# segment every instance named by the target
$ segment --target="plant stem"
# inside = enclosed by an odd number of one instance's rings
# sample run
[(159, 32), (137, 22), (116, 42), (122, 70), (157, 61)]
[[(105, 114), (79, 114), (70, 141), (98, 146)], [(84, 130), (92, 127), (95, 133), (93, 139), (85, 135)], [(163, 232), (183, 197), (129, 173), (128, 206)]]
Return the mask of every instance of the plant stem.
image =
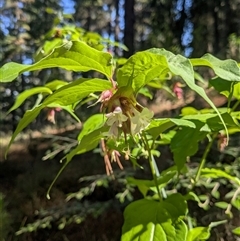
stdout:
[(240, 104), (240, 100), (238, 100), (234, 105), (231, 110), (231, 112), (235, 111), (235, 110), (238, 106)]
[(201, 172), (205, 164), (207, 156), (212, 146), (214, 141), (217, 136), (217, 134), (214, 134), (211, 141), (208, 144), (205, 150), (201, 160), (200, 164), (198, 168), (197, 173), (195, 177), (193, 187), (195, 186), (199, 179), (201, 174)]
[(162, 201), (162, 197), (160, 191), (157, 180), (158, 175), (159, 177), (159, 172), (154, 158), (151, 152), (151, 149), (150, 149), (148, 141), (145, 133), (142, 134), (143, 137), (145, 146), (148, 152), (148, 157), (151, 170), (155, 184), (159, 198), (160, 201)]
[(190, 231), (193, 227), (192, 222), (192, 220), (190, 216), (187, 216), (188, 226)]

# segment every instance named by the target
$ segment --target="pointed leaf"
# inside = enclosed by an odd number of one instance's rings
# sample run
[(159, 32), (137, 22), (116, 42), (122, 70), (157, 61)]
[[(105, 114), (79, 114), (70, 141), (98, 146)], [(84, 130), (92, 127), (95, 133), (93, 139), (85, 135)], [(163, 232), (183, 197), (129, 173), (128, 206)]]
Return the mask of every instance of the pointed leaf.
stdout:
[(117, 77), (119, 87), (120, 86), (127, 86), (131, 80), (132, 84), (132, 87), (135, 92), (138, 92), (142, 87), (155, 78), (161, 75), (165, 75), (169, 72), (171, 72), (175, 75), (181, 76), (182, 78), (190, 88), (196, 92), (215, 110), (219, 116), (228, 136), (227, 128), (218, 110), (210, 99), (206, 94), (203, 88), (195, 84), (193, 67), (190, 61), (186, 58), (180, 55), (176, 55), (164, 49), (153, 48), (146, 51), (140, 52), (135, 54), (130, 58), (128, 60), (124, 66), (118, 70)]
[(36, 63), (32, 65), (23, 65), (15, 63), (8, 63), (3, 66), (0, 70), (0, 82), (10, 82), (23, 72), (56, 67), (77, 72), (84, 71), (82, 72), (93, 70), (97, 71), (103, 74), (109, 78), (112, 76), (112, 67), (111, 63), (112, 57), (109, 53), (105, 53), (92, 48), (83, 42), (77, 41), (70, 41), (65, 44), (59, 47), (57, 47), (47, 56)]
[(83, 125), (83, 129), (82, 130), (78, 136), (78, 139), (80, 142), (83, 137), (84, 136), (97, 129), (98, 129), (104, 125), (106, 118), (104, 114), (95, 114), (88, 118)]
[(168, 67), (169, 69), (173, 74), (181, 76), (188, 86), (202, 97), (216, 112), (218, 115), (226, 131), (228, 137), (228, 135), (227, 128), (218, 110), (210, 99), (206, 94), (203, 88), (195, 84), (194, 77), (194, 73), (193, 68), (190, 61), (186, 58), (180, 55), (175, 55), (170, 52), (163, 49), (152, 49), (148, 50), (156, 54), (163, 55), (163, 54), (167, 57)]
[(50, 94), (52, 93), (51, 89), (50, 89), (46, 87), (34, 87), (36, 88), (32, 88), (24, 91), (18, 95), (16, 100), (14, 104), (8, 112), (9, 113), (14, 110), (18, 108), (26, 99), (33, 95), (40, 93), (46, 93)]
[[(18, 124), (17, 128), (13, 134), (10, 142), (7, 149), (6, 153), (17, 135), (28, 125), (33, 121), (44, 107), (59, 107), (66, 108), (75, 102), (79, 101), (83, 98), (87, 97), (91, 93), (96, 91), (96, 92), (111, 88), (110, 82), (105, 80), (99, 79), (80, 79), (71, 83), (60, 88), (44, 100), (42, 104), (35, 108), (26, 112), (23, 117)], [(78, 117), (74, 115), (75, 114), (69, 110), (71, 109), (65, 109), (70, 112), (70, 114), (79, 121)]]
[(50, 82), (49, 81), (46, 85), (45, 83), (45, 87), (47, 87), (53, 91), (54, 91), (63, 86), (68, 84), (68, 82), (61, 80), (54, 80)]
[(236, 184), (240, 186), (240, 179), (238, 177), (234, 176), (232, 176), (226, 172), (225, 171), (213, 168), (203, 168), (201, 171), (201, 176), (209, 178), (225, 178), (236, 183)]
[(208, 227), (197, 227), (192, 229), (188, 232), (187, 241), (201, 241), (208, 240), (210, 236), (210, 228)]
[(11, 62), (4, 65), (0, 68), (0, 82), (10, 82), (17, 78), (19, 74), (25, 71), (25, 69), (29, 66), (25, 65), (12, 62)]
[(236, 235), (240, 236), (240, 227), (238, 227), (234, 229), (231, 231)]
[(192, 59), (190, 60), (193, 66), (207, 66), (213, 69), (217, 76), (221, 77), (223, 79), (230, 81), (240, 81), (240, 69), (236, 61), (230, 59), (226, 60), (221, 60), (215, 57), (210, 54), (206, 54), (202, 57), (197, 59)]
[(69, 106), (63, 106), (59, 107), (61, 108), (68, 112), (76, 121), (80, 123), (81, 122), (77, 115), (75, 114), (73, 109), (71, 105)]
[[(189, 115), (183, 116), (183, 119), (188, 120), (193, 120), (191, 121), (198, 120), (207, 124), (209, 128), (213, 131), (219, 131), (223, 129), (222, 123), (218, 115), (216, 114), (210, 113), (204, 114), (198, 113), (194, 115)], [(224, 121), (227, 127), (233, 127), (240, 128), (234, 121), (232, 116), (227, 112), (221, 114)]]
[(67, 106), (79, 101), (84, 98), (88, 96), (91, 93), (96, 92), (100, 92), (111, 88), (111, 83), (108, 81), (101, 79), (86, 79), (82, 78), (62, 87), (57, 90), (51, 95), (44, 100), (43, 104), (46, 105), (53, 103), (58, 104), (62, 106)]
[(155, 140), (161, 133), (162, 133), (168, 129), (176, 125), (177, 126), (186, 126), (191, 128), (195, 128), (196, 127), (194, 123), (190, 121), (181, 119), (171, 118), (158, 118), (160, 119), (156, 119), (152, 120), (148, 128), (147, 127), (147, 132), (151, 134)]
[(75, 155), (79, 155), (88, 151), (92, 150), (98, 146), (100, 140), (103, 136), (103, 133), (106, 132), (109, 127), (104, 126), (91, 132), (83, 136), (80, 142), (77, 147), (74, 148), (66, 157), (67, 161), (65, 162), (69, 163)]
[(41, 105), (33, 109), (26, 111), (22, 119), (20, 120), (16, 129), (12, 135), (11, 139), (8, 145), (5, 153), (7, 154), (8, 151), (12, 143), (18, 134), (28, 125), (34, 120), (35, 120), (38, 115), (43, 107)]
[(216, 201), (215, 206), (218, 207), (222, 209), (227, 209), (227, 208), (229, 204), (227, 202), (219, 201), (221, 202), (217, 202)]

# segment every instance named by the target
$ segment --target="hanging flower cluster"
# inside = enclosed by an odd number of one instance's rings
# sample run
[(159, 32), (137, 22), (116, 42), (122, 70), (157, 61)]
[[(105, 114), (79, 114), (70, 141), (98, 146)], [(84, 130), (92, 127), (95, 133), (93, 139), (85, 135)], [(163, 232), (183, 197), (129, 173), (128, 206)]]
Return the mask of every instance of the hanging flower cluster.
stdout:
[[(101, 103), (100, 111), (105, 113), (106, 121), (105, 125), (110, 128), (106, 132), (102, 134), (106, 137), (101, 140), (101, 146), (103, 153), (106, 170), (108, 175), (112, 174), (112, 170), (111, 163), (116, 162), (121, 169), (123, 168), (120, 161), (121, 153), (113, 148), (108, 147), (108, 141), (103, 139), (113, 140), (117, 143), (122, 134), (123, 134), (126, 141), (127, 135), (135, 136), (139, 134), (149, 125), (151, 120), (153, 116), (153, 112), (137, 103), (132, 91), (129, 91), (125, 88), (119, 88), (117, 91), (115, 86), (110, 90), (103, 91), (99, 98), (97, 102)], [(128, 147), (128, 153), (125, 153), (125, 159), (129, 161), (129, 155), (130, 151)], [(120, 151), (123, 153), (125, 151)]]
[[(153, 116), (153, 112), (148, 109), (143, 107), (137, 103), (133, 95), (125, 96), (120, 91), (113, 94), (110, 98), (102, 99), (102, 105), (101, 109), (107, 112), (105, 115), (107, 118), (106, 125), (110, 126), (108, 133), (105, 135), (114, 139), (118, 139), (121, 133), (124, 133), (125, 138), (127, 134), (134, 135), (138, 134), (147, 127), (150, 123), (151, 119)], [(102, 98), (103, 94), (99, 97)]]

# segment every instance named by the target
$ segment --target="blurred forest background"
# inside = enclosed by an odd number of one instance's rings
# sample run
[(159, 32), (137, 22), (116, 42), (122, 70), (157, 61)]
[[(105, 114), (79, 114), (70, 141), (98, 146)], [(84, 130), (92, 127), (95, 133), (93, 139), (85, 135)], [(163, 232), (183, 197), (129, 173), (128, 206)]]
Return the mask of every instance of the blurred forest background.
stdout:
[[(116, 57), (123, 57), (127, 58), (137, 51), (155, 47), (161, 48), (190, 57), (200, 57), (205, 53), (210, 53), (221, 59), (230, 58), (240, 61), (240, 0), (171, 0), (68, 0), (0, 0), (1, 15), (0, 42), (0, 66), (11, 61), (27, 64), (33, 63), (37, 52), (46, 39), (52, 38), (51, 30), (68, 24), (80, 27), (88, 31), (97, 33), (103, 37), (124, 44), (129, 50), (125, 51), (118, 47), (106, 46), (107, 50), (112, 52)], [(78, 182), (79, 177), (98, 174), (104, 174), (104, 167), (103, 163), (96, 166), (97, 157), (88, 154), (81, 163), (73, 161), (72, 167), (66, 170), (54, 188), (52, 200), (47, 201), (45, 195), (49, 184), (56, 174), (60, 166), (58, 156), (47, 162), (41, 162), (42, 158), (50, 148), (59, 148), (65, 141), (71, 143), (72, 138), (78, 134), (77, 127), (74, 120), (63, 112), (56, 113), (56, 126), (49, 124), (44, 113), (27, 130), (30, 134), (27, 138), (22, 136), (18, 145), (14, 144), (6, 161), (3, 157), (3, 147), (25, 111), (33, 106), (37, 100), (36, 96), (29, 99), (19, 108), (8, 115), (6, 114), (13, 104), (18, 94), (27, 89), (44, 84), (55, 79), (72, 81), (75, 75), (58, 69), (52, 69), (23, 74), (14, 82), (0, 86), (0, 126), (2, 150), (0, 164), (0, 179), (2, 196), (0, 206), (0, 214), (3, 218), (2, 225), (2, 236), (6, 241), (31, 240), (119, 240), (122, 222), (122, 207), (115, 204), (109, 205), (97, 221), (92, 216), (80, 225), (72, 224), (60, 231), (58, 225), (53, 223), (51, 229), (44, 229), (15, 236), (15, 232), (28, 223), (33, 222), (41, 216), (45, 223), (59, 220), (79, 210), (86, 210), (90, 207), (89, 200), (82, 206), (78, 203), (64, 204), (65, 194), (78, 191), (82, 184)], [(99, 204), (108, 206), (108, 202), (115, 194), (117, 187), (113, 183), (111, 189), (101, 189), (91, 197), (90, 201), (97, 200), (95, 211), (100, 209)], [(161, 115), (166, 109), (152, 103), (155, 113)], [(31, 130), (41, 130), (49, 126), (48, 130), (42, 131), (42, 136), (38, 138), (32, 134)], [(89, 113), (84, 112), (80, 106), (77, 110), (77, 115), (84, 119)], [(191, 100), (196, 107), (204, 105), (193, 98)], [(168, 115), (175, 114), (171, 110), (173, 106), (168, 104)], [(216, 102), (220, 106), (225, 103), (220, 97)], [(42, 210), (49, 210), (44, 214), (38, 214)], [(72, 126), (72, 129), (63, 129), (67, 126)], [(84, 211), (81, 217), (89, 214)], [(168, 158), (169, 153), (163, 154)], [(57, 217), (51, 214), (55, 213)]]

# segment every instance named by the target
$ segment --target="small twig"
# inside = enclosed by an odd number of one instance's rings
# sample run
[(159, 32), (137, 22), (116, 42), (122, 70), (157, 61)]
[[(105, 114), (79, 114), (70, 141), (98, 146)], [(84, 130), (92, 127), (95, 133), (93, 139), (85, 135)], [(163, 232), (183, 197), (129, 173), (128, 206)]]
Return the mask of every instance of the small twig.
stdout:
[(151, 170), (155, 184), (157, 191), (160, 202), (162, 199), (162, 198), (158, 184), (157, 179), (157, 174), (159, 174), (158, 168), (157, 170), (156, 167), (156, 163), (151, 152), (151, 150), (149, 146), (147, 138), (145, 133), (143, 131), (142, 138), (143, 136), (143, 141), (148, 152), (148, 157)]
[[(57, 154), (66, 149), (66, 148), (65, 144), (64, 146), (60, 147), (56, 150), (44, 156), (42, 159), (44, 161), (48, 159)], [(77, 143), (77, 141), (76, 141), (73, 143), (68, 145), (67, 147), (70, 148), (76, 145)]]
[(197, 173), (194, 179), (193, 185), (192, 188), (193, 189), (196, 184), (199, 180), (201, 173), (202, 170), (206, 162), (206, 159), (208, 155), (209, 151), (210, 151), (214, 141), (217, 136), (217, 134), (214, 134), (211, 141), (208, 144), (205, 150), (200, 163), (198, 167)]

